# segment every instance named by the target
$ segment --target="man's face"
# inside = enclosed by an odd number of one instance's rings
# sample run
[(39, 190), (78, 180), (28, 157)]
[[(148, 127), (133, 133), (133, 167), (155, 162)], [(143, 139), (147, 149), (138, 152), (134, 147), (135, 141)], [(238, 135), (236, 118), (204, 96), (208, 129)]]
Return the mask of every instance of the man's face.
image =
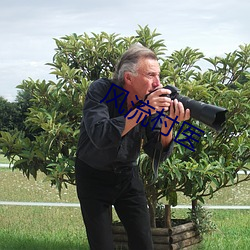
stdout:
[(140, 59), (138, 63), (137, 72), (136, 76), (132, 75), (131, 78), (131, 85), (133, 93), (132, 94), (136, 95), (140, 98), (138, 99), (143, 99), (146, 94), (148, 94), (154, 90), (163, 86), (160, 82), (160, 67), (157, 61), (152, 59)]

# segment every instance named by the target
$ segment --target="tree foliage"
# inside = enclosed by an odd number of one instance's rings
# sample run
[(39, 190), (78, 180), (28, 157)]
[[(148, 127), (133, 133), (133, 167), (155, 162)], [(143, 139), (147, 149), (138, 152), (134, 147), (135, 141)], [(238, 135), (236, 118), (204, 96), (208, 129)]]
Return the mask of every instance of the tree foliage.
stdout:
[[(111, 77), (118, 59), (131, 44), (138, 42), (139, 38), (143, 38), (138, 34), (145, 29), (141, 27), (137, 32), (138, 36), (122, 37), (117, 34), (108, 34), (104, 32), (97, 34), (94, 33), (79, 35), (74, 34), (65, 36), (60, 39), (55, 39), (56, 47), (52, 63), (47, 64), (52, 67), (51, 72), (56, 77), (57, 81), (51, 81), (27, 79), (17, 86), (22, 92), (30, 96), (29, 102), (30, 104), (29, 111), (25, 120), (25, 129), (16, 133), (2, 132), (0, 141), (2, 149), (8, 159), (14, 164), (14, 168), (20, 169), (29, 178), (31, 174), (36, 179), (38, 171), (42, 171), (47, 175), (47, 179), (61, 191), (62, 185), (75, 184), (74, 171), (74, 162), (79, 130), (79, 126), (82, 114), (82, 109), (86, 92), (90, 82), (101, 77)], [(146, 36), (153, 37), (149, 41), (153, 44), (154, 37), (159, 36), (154, 32), (152, 34), (148, 27), (145, 27)], [(161, 53), (160, 49), (157, 53)]]
[[(162, 75), (164, 83), (174, 85), (181, 89), (181, 94), (189, 97), (193, 99), (228, 108), (227, 120), (223, 130), (219, 133), (216, 132), (197, 121), (191, 119), (191, 123), (205, 132), (196, 148), (195, 153), (187, 149), (180, 145), (176, 145), (177, 149), (173, 155), (163, 163), (160, 169), (158, 180), (152, 184), (152, 171), (150, 168), (151, 162), (145, 154), (141, 154), (141, 164), (149, 202), (152, 215), (153, 214), (157, 201), (164, 197), (168, 199), (170, 205), (177, 205), (178, 192), (181, 192), (193, 200), (197, 199), (203, 202), (206, 196), (212, 198), (214, 193), (222, 188), (230, 186), (240, 182), (250, 180), (250, 175), (246, 172), (250, 170), (249, 158), (250, 154), (250, 143), (249, 137), (250, 105), (249, 101), (250, 93), (250, 76), (249, 72), (250, 62), (250, 45), (241, 45), (238, 50), (225, 55), (225, 57), (205, 58), (203, 54), (196, 49), (186, 48), (182, 50), (173, 52), (164, 62), (162, 66)], [(198, 65), (200, 59), (206, 60), (210, 63), (210, 67), (203, 73)], [(241, 180), (237, 173), (243, 170), (246, 174)], [(153, 223), (154, 219), (150, 222)]]
[[(159, 33), (150, 30), (148, 26), (143, 27), (139, 26), (135, 36), (123, 37), (117, 34), (108, 34), (104, 32), (79, 35), (75, 34), (65, 36), (59, 39), (55, 39), (56, 48), (52, 63), (48, 63), (51, 68), (51, 73), (57, 77), (55, 81), (36, 80), (31, 79), (25, 80), (17, 87), (24, 93), (30, 95), (28, 113), (24, 123), (26, 128), (14, 133), (1, 131), (0, 146), (15, 168), (22, 170), (27, 177), (31, 175), (36, 178), (38, 170), (44, 172), (52, 185), (56, 185), (60, 192), (63, 185), (75, 184), (74, 171), (74, 162), (80, 123), (85, 95), (90, 82), (101, 77), (111, 77), (118, 59), (125, 50), (132, 44), (138, 42), (150, 48), (156, 52), (161, 62), (161, 76), (163, 84), (169, 84), (177, 86), (181, 90), (181, 94), (197, 100), (224, 107), (228, 109), (227, 123), (219, 134), (194, 119), (190, 122), (205, 131), (199, 143), (195, 145), (195, 153), (178, 144), (173, 155), (160, 166), (158, 181), (152, 183), (152, 174), (150, 158), (141, 153), (141, 170), (144, 180), (148, 198), (152, 211), (160, 198), (166, 197), (171, 205), (177, 205), (177, 193), (181, 192), (193, 199), (203, 200), (204, 196), (211, 196), (219, 189), (239, 182), (237, 172), (249, 170), (249, 126), (250, 106), (249, 102), (250, 92), (250, 44), (240, 45), (238, 50), (229, 53), (222, 57), (207, 58), (198, 49), (186, 48), (173, 52), (170, 56), (165, 55), (166, 47), (162, 39), (158, 39)], [(210, 64), (207, 69), (201, 69), (200, 62), (205, 61)], [(249, 180), (250, 176), (246, 175), (245, 180)]]
[(21, 130), (22, 128), (22, 123), (24, 114), (23, 113), (21, 108), (18, 103), (14, 102), (10, 102), (5, 99), (2, 97), (0, 97), (0, 112), (1, 116), (0, 123), (0, 130), (2, 131)]

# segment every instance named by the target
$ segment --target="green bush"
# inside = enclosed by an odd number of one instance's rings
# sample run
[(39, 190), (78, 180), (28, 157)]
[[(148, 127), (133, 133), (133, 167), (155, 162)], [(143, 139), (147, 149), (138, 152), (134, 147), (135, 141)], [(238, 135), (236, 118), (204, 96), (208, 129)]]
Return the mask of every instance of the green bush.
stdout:
[[(152, 216), (153, 217), (157, 201), (166, 196), (170, 205), (177, 205), (177, 192), (182, 192), (193, 200), (198, 199), (202, 201), (204, 196), (212, 197), (214, 192), (220, 189), (234, 184), (238, 182), (237, 172), (249, 170), (249, 130), (250, 106), (249, 102), (250, 90), (250, 44), (240, 45), (239, 49), (227, 54), (223, 57), (206, 58), (198, 49), (186, 48), (179, 51), (175, 51), (169, 56), (165, 55), (166, 47), (163, 40), (156, 40), (160, 34), (145, 27), (139, 26), (135, 36), (123, 37), (117, 34), (108, 34), (104, 32), (79, 35), (74, 34), (65, 36), (60, 39), (55, 39), (56, 48), (52, 63), (48, 63), (52, 68), (50, 73), (56, 76), (56, 81), (35, 80), (29, 79), (24, 81), (18, 88), (31, 97), (27, 116), (24, 122), (26, 129), (13, 133), (1, 131), (0, 146), (5, 155), (14, 165), (14, 169), (20, 169), (28, 177), (32, 176), (36, 178), (38, 170), (44, 172), (52, 185), (56, 185), (60, 193), (63, 186), (69, 184), (75, 184), (74, 169), (74, 163), (80, 123), (85, 95), (90, 82), (101, 77), (111, 77), (117, 60), (120, 56), (131, 44), (139, 42), (155, 51), (159, 57), (162, 72), (161, 77), (163, 84), (169, 84), (174, 85), (181, 89), (181, 93), (191, 98), (212, 104), (222, 106), (228, 109), (227, 121), (223, 130), (219, 133), (194, 120), (189, 121), (194, 125), (204, 131), (204, 135), (200, 138), (200, 142), (195, 145), (195, 153), (178, 144), (173, 155), (162, 164), (159, 170), (159, 178), (152, 184), (152, 173), (150, 160), (142, 152), (141, 159), (141, 171), (145, 185)], [(210, 65), (206, 70), (200, 68), (199, 64), (202, 60), (206, 60)], [(250, 180), (249, 174), (241, 181)]]

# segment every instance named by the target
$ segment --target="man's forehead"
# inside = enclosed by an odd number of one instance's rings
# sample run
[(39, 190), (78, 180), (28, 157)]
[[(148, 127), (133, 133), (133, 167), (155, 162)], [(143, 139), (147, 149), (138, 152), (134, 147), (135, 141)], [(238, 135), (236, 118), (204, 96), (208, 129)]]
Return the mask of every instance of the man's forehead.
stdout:
[(145, 59), (140, 59), (138, 62), (137, 69), (140, 70), (154, 72), (158, 72), (160, 71), (160, 67), (158, 61), (153, 59), (147, 58), (143, 58)]

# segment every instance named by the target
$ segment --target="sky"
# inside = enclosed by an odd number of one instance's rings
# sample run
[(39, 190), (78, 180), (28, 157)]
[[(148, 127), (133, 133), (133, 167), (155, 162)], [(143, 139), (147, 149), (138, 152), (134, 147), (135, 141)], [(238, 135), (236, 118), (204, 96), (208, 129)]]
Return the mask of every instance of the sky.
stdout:
[(58, 38), (75, 33), (79, 35), (85, 32), (91, 36), (91, 32), (98, 33), (104, 31), (110, 34), (115, 33), (125, 36), (135, 35), (139, 25), (143, 26), (148, 25), (151, 30), (155, 29), (162, 35), (158, 38), (164, 39), (167, 49), (167, 55), (170, 55), (173, 51), (183, 49), (188, 46), (194, 49), (199, 49), (207, 57), (222, 56), (239, 48), (239, 46), (250, 42), (250, 17), (249, 13), (250, 7), (250, 0), (155, 0), (151, 1), (141, 0), (128, 0), (124, 1), (110, 0), (93, 0), (89, 1), (79, 0), (1, 0), (0, 5), (0, 95), (9, 101), (14, 101), (18, 90), (16, 86), (22, 83), (22, 81), (31, 78), (35, 80), (57, 80), (50, 73), (50, 67), (44, 64), (51, 62), (56, 48), (54, 38)]

